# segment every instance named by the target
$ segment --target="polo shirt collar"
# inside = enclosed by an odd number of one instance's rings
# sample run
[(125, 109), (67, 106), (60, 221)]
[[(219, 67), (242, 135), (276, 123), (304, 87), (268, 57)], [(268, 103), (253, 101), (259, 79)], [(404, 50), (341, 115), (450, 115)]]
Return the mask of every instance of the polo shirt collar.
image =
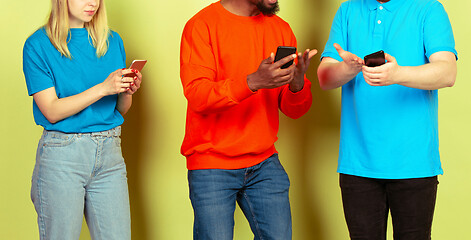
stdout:
[(366, 0), (368, 5), (368, 9), (371, 11), (376, 10), (380, 5), (387, 10), (391, 12), (393, 12), (400, 7), (400, 5), (404, 3), (404, 0), (391, 0), (388, 2), (381, 4), (376, 0)]

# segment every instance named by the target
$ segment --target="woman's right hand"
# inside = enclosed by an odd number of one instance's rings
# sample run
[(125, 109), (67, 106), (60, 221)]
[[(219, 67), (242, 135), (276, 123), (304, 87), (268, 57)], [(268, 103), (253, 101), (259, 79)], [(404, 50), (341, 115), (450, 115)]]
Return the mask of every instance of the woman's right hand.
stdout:
[(133, 73), (131, 69), (120, 69), (113, 72), (106, 78), (102, 84), (101, 82), (102, 89), (104, 96), (112, 95), (121, 93), (126, 92), (130, 88), (132, 83), (134, 83), (134, 78), (132, 77), (124, 77), (124, 75), (131, 73)]

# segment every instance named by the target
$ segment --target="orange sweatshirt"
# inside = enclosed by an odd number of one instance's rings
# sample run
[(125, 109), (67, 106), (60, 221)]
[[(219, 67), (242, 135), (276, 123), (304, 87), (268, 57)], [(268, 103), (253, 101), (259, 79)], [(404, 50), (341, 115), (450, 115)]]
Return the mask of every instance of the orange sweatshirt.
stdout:
[(303, 90), (296, 93), (291, 92), (288, 85), (273, 89), (263, 89), (253, 92), (247, 86), (247, 75), (256, 72), (262, 60), (266, 58), (280, 46), (296, 46), (296, 39), (289, 25), (277, 16), (268, 17), (261, 14), (253, 17), (244, 17), (235, 15), (226, 10), (219, 1), (203, 9), (187, 22), (182, 35), (181, 46), (180, 73), (185, 96), (188, 102), (185, 138), (180, 151), (187, 159), (188, 170), (203, 169), (240, 169), (258, 164), (276, 152), (274, 144), (277, 139), (279, 124), (279, 109), (290, 118), (298, 118), (308, 111), (312, 103), (311, 84), (306, 77)]

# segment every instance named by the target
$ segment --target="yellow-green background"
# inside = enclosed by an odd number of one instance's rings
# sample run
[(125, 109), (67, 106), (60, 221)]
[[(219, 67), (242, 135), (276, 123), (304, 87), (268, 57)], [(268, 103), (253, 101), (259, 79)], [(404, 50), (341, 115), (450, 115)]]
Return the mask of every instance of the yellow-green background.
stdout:
[[(186, 21), (198, 11), (212, 2), (212, 0), (182, 0), (178, 1), (160, 0), (107, 0), (109, 23), (113, 30), (118, 31), (124, 40), (128, 65), (132, 59), (147, 59), (142, 87), (135, 97), (133, 106), (125, 118), (123, 137), (123, 149), (128, 171), (131, 206), (133, 239), (142, 240), (167, 239), (192, 239), (192, 210), (188, 195), (185, 160), (178, 152), (184, 133), (186, 102), (183, 96), (179, 76), (179, 49), (181, 32)], [(2, 12), (0, 16), (0, 64), (1, 68), (0, 109), (0, 239), (11, 240), (38, 239), (35, 211), (29, 197), (31, 175), (34, 164), (36, 145), (43, 128), (34, 124), (32, 113), (32, 98), (28, 96), (22, 70), (22, 49), (25, 39), (45, 21), (50, 5), (50, 0), (25, 0), (13, 1), (1, 0)], [(307, 73), (313, 84), (314, 103), (309, 113), (297, 121), (282, 116), (277, 147), (280, 152), (280, 158), (292, 180), (291, 195), (294, 239), (344, 240), (349, 236), (344, 222), (336, 169), (339, 134), (340, 101), (339, 90), (323, 91), (319, 89), (316, 74), (318, 62), (317, 56)], [(471, 190), (469, 176), (471, 169), (470, 145), (471, 99), (469, 95), (471, 71), (470, 53), (471, 33), (469, 15), (470, 1), (442, 0), (449, 15), (454, 29), (456, 44), (459, 54), (457, 82), (454, 87), (439, 91), (439, 103), (440, 149), (445, 175), (439, 177), (440, 183), (433, 229), (433, 238), (441, 240), (469, 239)], [(332, 19), (342, 0), (280, 0), (281, 10), (279, 15), (289, 22), (298, 39), (299, 48), (318, 48), (321, 52), (327, 39)], [(247, 223), (240, 211), (236, 210), (235, 239), (253, 239)], [(80, 240), (90, 239), (85, 223)]]

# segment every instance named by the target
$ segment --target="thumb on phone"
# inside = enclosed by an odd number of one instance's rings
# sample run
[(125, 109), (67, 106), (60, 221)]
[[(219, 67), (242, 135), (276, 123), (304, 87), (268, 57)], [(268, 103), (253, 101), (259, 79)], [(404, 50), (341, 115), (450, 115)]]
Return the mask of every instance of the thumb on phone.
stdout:
[(269, 57), (263, 60), (263, 62), (268, 64), (272, 64), (274, 61), (275, 56), (273, 52), (271, 52)]
[(387, 53), (384, 53), (385, 57), (385, 60), (388, 62), (396, 62), (396, 59), (392, 56)]

